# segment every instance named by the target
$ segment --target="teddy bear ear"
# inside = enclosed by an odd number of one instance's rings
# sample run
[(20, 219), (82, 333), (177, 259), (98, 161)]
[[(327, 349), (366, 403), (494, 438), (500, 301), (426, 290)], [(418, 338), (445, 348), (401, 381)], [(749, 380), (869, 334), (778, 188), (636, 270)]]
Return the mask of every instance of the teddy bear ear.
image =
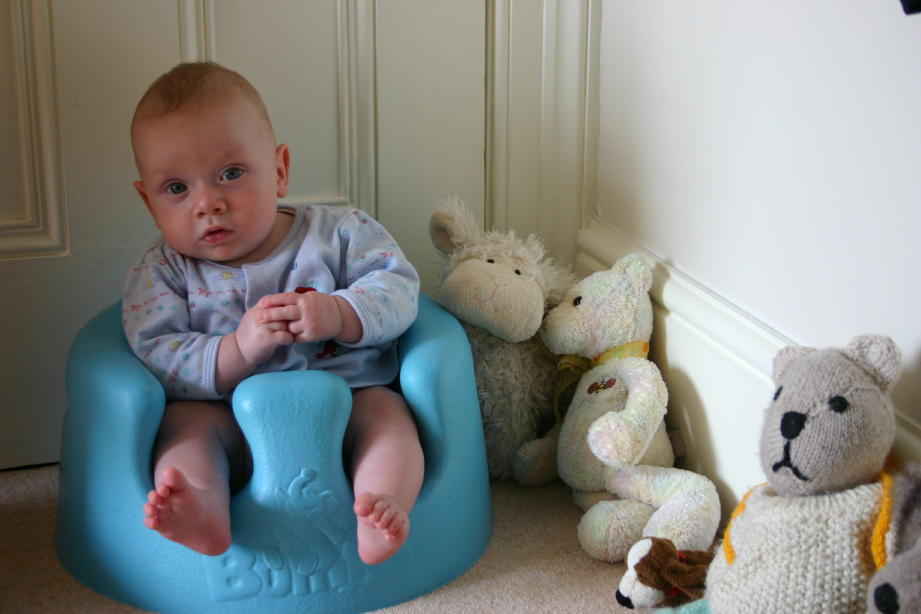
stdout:
[(775, 383), (779, 383), (779, 381), (791, 363), (801, 357), (817, 351), (813, 348), (798, 346), (788, 346), (781, 349), (775, 356), (773, 362), (773, 379)]
[(845, 354), (870, 374), (883, 390), (888, 390), (899, 378), (901, 371), (901, 353), (898, 347), (890, 337), (882, 335), (862, 335), (853, 339), (845, 349)]
[(626, 274), (632, 278), (635, 291), (639, 295), (644, 295), (648, 292), (652, 284), (652, 278), (653, 262), (648, 258), (639, 254), (633, 253), (622, 257), (613, 264), (611, 268), (615, 273)]
[(470, 245), (482, 232), (472, 211), (457, 197), (443, 199), (437, 206), (430, 219), (429, 226), (430, 237), (435, 248), (444, 255), (451, 255), (456, 249)]

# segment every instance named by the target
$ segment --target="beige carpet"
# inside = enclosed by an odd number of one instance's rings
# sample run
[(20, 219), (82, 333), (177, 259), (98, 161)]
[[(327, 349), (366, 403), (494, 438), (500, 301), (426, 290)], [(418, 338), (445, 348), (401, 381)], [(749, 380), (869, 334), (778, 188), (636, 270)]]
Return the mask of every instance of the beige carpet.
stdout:
[[(493, 483), (494, 532), (492, 542), (479, 562), (455, 581), (427, 595), (381, 611), (389, 614), (430, 613), (479, 613), (502, 614), (507, 612), (548, 613), (572, 612), (581, 614), (631, 612), (617, 605), (612, 595), (623, 568), (592, 560), (580, 550), (574, 531), (580, 515), (565, 486), (560, 483), (537, 489), (527, 489), (508, 482)], [(19, 470), (0, 471), (0, 611), (20, 614), (43, 613), (74, 613), (115, 614), (136, 613), (141, 611), (94, 593), (73, 580), (58, 563), (52, 545), (56, 509), (57, 465)]]

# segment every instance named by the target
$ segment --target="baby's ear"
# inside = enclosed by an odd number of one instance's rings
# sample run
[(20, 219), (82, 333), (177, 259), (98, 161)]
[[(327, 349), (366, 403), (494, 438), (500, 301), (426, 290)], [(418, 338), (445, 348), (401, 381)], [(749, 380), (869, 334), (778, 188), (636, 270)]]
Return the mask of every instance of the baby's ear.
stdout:
[(786, 370), (794, 361), (801, 357), (817, 351), (813, 348), (798, 346), (788, 346), (781, 349), (775, 356), (773, 362), (773, 379), (774, 383), (778, 383)]
[(444, 255), (448, 256), (458, 249), (470, 245), (482, 232), (472, 212), (459, 198), (453, 197), (444, 200), (439, 204), (430, 219), (429, 230), (432, 242), (435, 248)]
[(899, 349), (891, 338), (881, 335), (861, 335), (852, 340), (845, 349), (845, 354), (870, 374), (880, 387), (886, 392), (899, 378), (901, 371), (901, 354)]

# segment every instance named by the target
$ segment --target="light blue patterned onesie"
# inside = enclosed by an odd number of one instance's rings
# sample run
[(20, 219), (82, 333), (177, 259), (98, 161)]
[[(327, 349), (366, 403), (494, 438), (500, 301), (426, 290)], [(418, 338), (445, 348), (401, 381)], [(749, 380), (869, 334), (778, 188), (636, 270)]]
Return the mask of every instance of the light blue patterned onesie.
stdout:
[(122, 303), (124, 332), (133, 351), (163, 384), (169, 400), (211, 400), (225, 398), (216, 390), (215, 375), (217, 352), (221, 337), (237, 329), (243, 314), (262, 297), (303, 287), (343, 297), (353, 307), (363, 326), (363, 337), (355, 343), (320, 342), (280, 346), (254, 373), (291, 370), (320, 369), (341, 375), (352, 388), (390, 383), (398, 373), (396, 339), (414, 322), (418, 305), (419, 277), (388, 232), (364, 212), (350, 208), (312, 205), (296, 206), (281, 205), (278, 209), (294, 214), (294, 222), (282, 243), (265, 260), (237, 267), (182, 256), (158, 238), (127, 274)]

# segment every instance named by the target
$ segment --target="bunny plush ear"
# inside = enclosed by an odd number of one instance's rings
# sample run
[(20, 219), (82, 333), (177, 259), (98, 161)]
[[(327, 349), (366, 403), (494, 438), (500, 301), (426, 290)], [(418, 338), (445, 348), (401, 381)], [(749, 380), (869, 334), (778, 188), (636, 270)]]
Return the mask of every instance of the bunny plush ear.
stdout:
[(450, 255), (457, 249), (471, 244), (482, 232), (472, 211), (458, 197), (452, 197), (444, 200), (439, 204), (430, 219), (429, 230), (432, 242), (436, 249), (444, 255)]
[(773, 380), (777, 384), (791, 363), (801, 357), (817, 351), (813, 348), (798, 346), (788, 346), (781, 349), (775, 356), (773, 362)]
[(871, 375), (880, 387), (884, 390), (888, 390), (899, 378), (901, 371), (901, 352), (893, 340), (887, 336), (879, 335), (861, 335), (852, 340), (845, 349), (845, 354)]
[(611, 270), (617, 273), (629, 275), (633, 282), (634, 290), (638, 296), (647, 294), (652, 284), (652, 270), (654, 265), (651, 260), (639, 254), (635, 253), (624, 256), (618, 260), (612, 265)]

